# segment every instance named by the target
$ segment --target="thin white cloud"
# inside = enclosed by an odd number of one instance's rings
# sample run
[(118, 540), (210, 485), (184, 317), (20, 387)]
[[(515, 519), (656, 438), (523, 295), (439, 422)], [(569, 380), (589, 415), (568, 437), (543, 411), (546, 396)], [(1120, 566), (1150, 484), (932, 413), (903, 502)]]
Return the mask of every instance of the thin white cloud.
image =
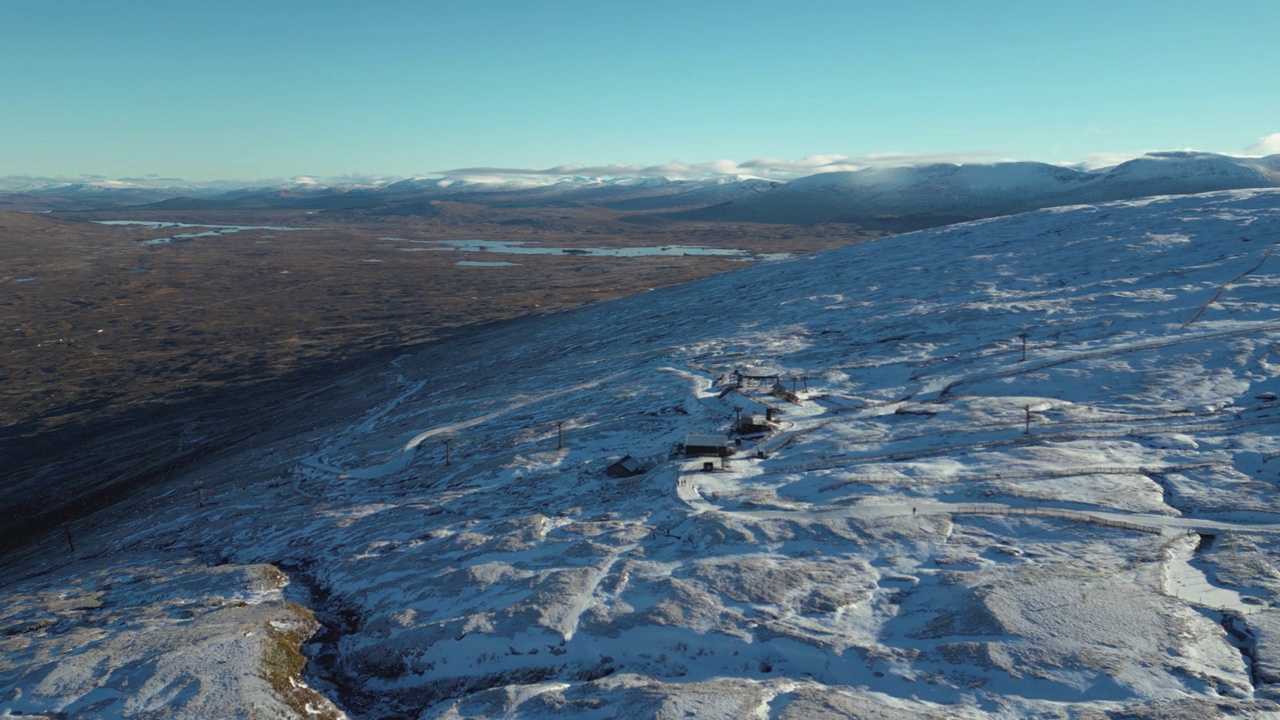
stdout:
[(633, 163), (618, 163), (592, 166), (576, 164), (561, 165), (543, 169), (484, 166), (459, 168), (437, 172), (447, 178), (501, 178), (549, 180), (575, 176), (598, 177), (661, 177), (679, 179), (695, 179), (735, 174), (739, 164), (730, 160), (720, 160), (695, 164), (689, 164), (675, 160), (658, 165), (645, 165)]
[[(765, 157), (741, 161), (722, 159), (693, 163), (675, 159), (661, 164), (617, 163), (599, 165), (565, 164), (542, 168), (486, 166), (457, 168), (408, 177), (352, 173), (336, 176), (304, 175), (248, 181), (234, 179), (195, 181), (152, 175), (121, 177), (85, 174), (75, 177), (44, 177), (29, 175), (0, 175), (0, 191), (24, 191), (74, 183), (118, 181), (149, 188), (227, 190), (248, 187), (308, 186), (379, 187), (405, 179), (434, 180), (448, 184), (462, 181), (522, 185), (545, 185), (575, 177), (587, 177), (604, 179), (657, 178), (696, 180), (747, 177), (784, 181), (821, 173), (864, 170), (868, 168), (914, 166), (933, 164), (989, 164), (1016, 160), (992, 149), (960, 152), (918, 153), (888, 152), (853, 156), (841, 154), (818, 154), (791, 160)], [(1151, 151), (1095, 153), (1077, 162), (1059, 162), (1055, 164), (1082, 170), (1095, 170), (1112, 167)], [(1254, 156), (1280, 154), (1280, 132), (1261, 138), (1247, 147), (1241, 155)]]
[(1159, 155), (1163, 153), (1202, 153), (1223, 155), (1231, 157), (1231, 153), (1217, 153), (1190, 147), (1172, 149), (1158, 150), (1146, 150), (1139, 152), (1119, 152), (1097, 153), (1086, 156), (1084, 160), (1073, 163), (1057, 163), (1057, 164), (1081, 170), (1092, 171), (1114, 167), (1128, 161), (1150, 155)]
[(1112, 167), (1131, 160), (1144, 156), (1146, 152), (1127, 153), (1116, 152), (1114, 153), (1096, 153), (1088, 156), (1082, 161), (1075, 163), (1065, 163), (1069, 167), (1089, 171)]
[(866, 167), (894, 167), (939, 164), (985, 164), (1012, 161), (999, 152), (990, 150), (975, 150), (973, 151), (918, 154), (891, 152), (866, 155), (853, 159)]
[(1267, 156), (1275, 154), (1280, 154), (1280, 133), (1275, 133), (1261, 138), (1256, 142), (1246, 148), (1245, 153), (1249, 155), (1263, 156)]
[(784, 160), (773, 158), (762, 158), (749, 160), (740, 164), (738, 167), (750, 174), (779, 179), (808, 175), (825, 172), (858, 170), (862, 167), (847, 155), (816, 155), (794, 160)]
[(546, 181), (575, 176), (616, 178), (621, 177), (656, 177), (693, 180), (731, 176), (740, 176), (785, 180), (824, 172), (853, 171), (874, 167), (952, 163), (994, 162), (1001, 154), (991, 151), (971, 151), (967, 152), (925, 154), (895, 153), (881, 153), (859, 156), (833, 154), (809, 156), (795, 160), (760, 158), (742, 162), (726, 159), (691, 164), (676, 160), (656, 165), (625, 163), (592, 166), (572, 164), (540, 169), (484, 166), (458, 168), (438, 172), (448, 179), (500, 179)]

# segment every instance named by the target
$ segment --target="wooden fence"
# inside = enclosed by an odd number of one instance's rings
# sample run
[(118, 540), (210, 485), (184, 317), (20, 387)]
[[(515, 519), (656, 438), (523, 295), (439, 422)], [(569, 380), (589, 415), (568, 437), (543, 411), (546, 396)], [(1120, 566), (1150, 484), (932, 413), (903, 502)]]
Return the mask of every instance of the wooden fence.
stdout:
[(1065, 520), (1082, 522), (1098, 526), (1127, 530), (1157, 535), (1161, 535), (1165, 531), (1161, 527), (1111, 519), (1082, 512), (1048, 508), (1026, 507), (1014, 507), (992, 504), (973, 503), (957, 505), (950, 511), (955, 514), (990, 515), (1016, 515), (1048, 517)]

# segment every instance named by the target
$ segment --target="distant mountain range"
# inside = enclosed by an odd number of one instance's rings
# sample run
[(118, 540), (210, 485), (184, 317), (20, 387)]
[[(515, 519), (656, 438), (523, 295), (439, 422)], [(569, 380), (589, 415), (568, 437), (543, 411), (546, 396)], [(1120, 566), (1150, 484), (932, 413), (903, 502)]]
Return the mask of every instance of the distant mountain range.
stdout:
[(955, 221), (1005, 215), (1047, 207), (1130, 199), (1144, 196), (1186, 194), (1229, 189), (1280, 187), (1280, 154), (1258, 159), (1191, 152), (1153, 153), (1104, 170), (1084, 171), (1036, 162), (966, 165), (940, 164), (826, 173), (797, 179), (762, 195), (682, 213), (687, 218), (779, 223), (851, 222), (863, 224), (898, 218), (952, 217)]
[(363, 183), (329, 184), (304, 177), (282, 185), (233, 189), (187, 185), (168, 187), (117, 181), (42, 184), (38, 178), (0, 178), (0, 207), (19, 203), (56, 209), (227, 210), (290, 209), (396, 215), (432, 215), (437, 200), (496, 207), (598, 207), (616, 211), (664, 215), (675, 219), (793, 224), (852, 223), (903, 230), (1058, 206), (1230, 189), (1280, 187), (1280, 155), (1252, 158), (1182, 151), (1151, 153), (1109, 168), (1089, 171), (1037, 162), (1011, 162), (982, 165), (933, 164), (821, 173), (784, 182), (739, 176), (705, 179), (567, 177), (540, 181), (478, 181), (420, 178)]

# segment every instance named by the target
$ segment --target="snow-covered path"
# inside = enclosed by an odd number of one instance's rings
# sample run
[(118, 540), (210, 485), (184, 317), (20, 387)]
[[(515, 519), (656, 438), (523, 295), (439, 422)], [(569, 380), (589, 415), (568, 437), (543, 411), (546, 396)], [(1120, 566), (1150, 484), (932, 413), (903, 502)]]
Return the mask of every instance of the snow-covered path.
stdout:
[[(797, 510), (729, 510), (708, 501), (700, 491), (701, 475), (696, 471), (687, 469), (680, 474), (676, 489), (677, 496), (696, 513), (719, 512), (734, 516), (762, 520), (791, 520), (815, 522), (833, 519), (877, 520), (939, 514), (964, 514), (1019, 515), (1049, 517), (1120, 526), (1126, 523), (1159, 531), (1182, 534), (1190, 533), (1211, 534), (1236, 532), (1243, 533), (1280, 534), (1280, 523), (1250, 523), (1228, 522), (1187, 517), (1088, 510), (1068, 510), (1045, 507), (1030, 507), (999, 503), (954, 503), (929, 500), (888, 502), (879, 501), (825, 508)], [(733, 474), (716, 471), (714, 475), (718, 486), (722, 487)]]
[[(1236, 590), (1212, 583), (1204, 570), (1193, 565), (1192, 560), (1200, 537), (1187, 536), (1172, 543), (1166, 550), (1168, 555), (1163, 574), (1163, 590), (1168, 594), (1203, 606), (1221, 610), (1229, 610), (1245, 615), (1260, 611), (1265, 602), (1257, 596), (1245, 595)], [(1246, 602), (1245, 597), (1251, 598), (1251, 602)]]
[(324, 459), (327, 454), (350, 445), (360, 436), (372, 434), (378, 421), (402, 402), (418, 392), (426, 385), (426, 381), (418, 381), (402, 394), (365, 420), (340, 436), (339, 441), (329, 444), (319, 452), (299, 459), (300, 463), (311, 468), (346, 477), (363, 480), (371, 480), (386, 477), (408, 468), (413, 462), (419, 447), (427, 440), (434, 437), (448, 436), (461, 430), (477, 426), (524, 408), (560, 396), (585, 391), (615, 379), (624, 373), (615, 373), (591, 381), (514, 401), (497, 410), (465, 420), (435, 427), (416, 434), (388, 459), (374, 465), (350, 468), (337, 467)]

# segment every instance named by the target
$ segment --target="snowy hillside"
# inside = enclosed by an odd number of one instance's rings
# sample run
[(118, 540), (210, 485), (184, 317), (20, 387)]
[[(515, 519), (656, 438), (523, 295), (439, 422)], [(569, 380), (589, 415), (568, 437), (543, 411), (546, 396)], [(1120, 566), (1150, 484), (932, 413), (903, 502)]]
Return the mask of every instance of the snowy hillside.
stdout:
[(621, 210), (637, 211), (670, 208), (702, 206), (755, 196), (782, 184), (777, 182), (741, 177), (722, 177), (700, 180), (673, 179), (658, 177), (621, 177), (617, 178), (569, 177), (556, 182), (521, 187), (512, 184), (486, 183), (465, 184), (462, 191), (454, 184), (442, 187), (436, 192), (444, 198), (489, 205), (510, 206), (566, 205), (595, 205)]
[[(192, 717), (216, 700), (229, 716), (285, 717), (291, 712), (371, 718), (1013, 718), (1276, 717), (1280, 710), (1280, 268), (1280, 191), (1234, 191), (1056, 209), (890, 237), (563, 313), (487, 328), (397, 359), (360, 413), (292, 441), (221, 458), (144, 501), (76, 527), (76, 558), (59, 532), (7, 562), (0, 592), (0, 712)], [(729, 459), (686, 458), (680, 447), (691, 432), (729, 437)], [(313, 614), (325, 627), (306, 648), (312, 663), (300, 679), (285, 650)], [(773, 414), (756, 433), (730, 435), (737, 415)], [(606, 469), (626, 455), (639, 462), (640, 474), (616, 478)]]
[(638, 211), (668, 208), (693, 207), (713, 205), (757, 196), (781, 186), (783, 183), (755, 178), (718, 178), (718, 179), (690, 182), (678, 192), (645, 197), (630, 198), (603, 204), (613, 209)]
[(1106, 171), (1094, 182), (1076, 192), (1073, 198), (1083, 201), (1095, 201), (1099, 199), (1123, 199), (1161, 194), (1176, 194), (1242, 188), (1280, 187), (1280, 155), (1258, 158), (1240, 158), (1193, 152), (1164, 152), (1150, 154), (1128, 161)]
[(753, 203), (747, 211), (751, 219), (773, 222), (793, 222), (836, 221), (929, 213), (958, 213), (980, 216), (1040, 207), (1047, 203), (1047, 199), (1089, 182), (1090, 174), (1042, 163), (1004, 163), (996, 165), (957, 165), (939, 164), (910, 167), (871, 168), (854, 172), (824, 173), (794, 180), (766, 195), (744, 202)]
[(183, 194), (196, 194), (204, 191), (189, 187), (149, 187), (131, 183), (114, 181), (60, 184), (35, 188), (25, 191), (55, 198), (73, 198), (80, 201), (126, 204), (139, 204), (157, 202)]
[(593, 206), (628, 212), (665, 211), (670, 217), (697, 220), (797, 224), (852, 222), (892, 232), (1049, 207), (1120, 200), (1167, 194), (1187, 194), (1232, 189), (1280, 187), (1280, 155), (1256, 158), (1187, 151), (1151, 153), (1113, 167), (1089, 171), (1037, 162), (1006, 162), (991, 164), (928, 164), (821, 173), (784, 182), (738, 175), (721, 175), (698, 179), (624, 175), (630, 169), (619, 166), (620, 176), (561, 175), (515, 170), (516, 177), (503, 177), (500, 169), (477, 168), (475, 176), (391, 178), (317, 178), (305, 176), (248, 187), (228, 187), (226, 182), (204, 184), (118, 181), (69, 183), (64, 180), (18, 176), (0, 177), (0, 196), (11, 192), (67, 203), (127, 205), (155, 203), (155, 210), (202, 209), (300, 209), (338, 210), (426, 200), (441, 200), (499, 207)]
[(909, 167), (868, 168), (854, 172), (824, 173), (794, 180), (768, 193), (688, 214), (705, 219), (787, 223), (841, 222), (866, 222), (885, 217), (940, 216), (955, 218), (982, 218), (1062, 205), (1119, 200), (1167, 194), (1183, 194), (1232, 189), (1280, 187), (1280, 156), (1249, 158), (1190, 152), (1151, 153), (1112, 168), (1089, 172), (1037, 162), (1015, 162), (986, 165), (956, 165), (940, 164)]

